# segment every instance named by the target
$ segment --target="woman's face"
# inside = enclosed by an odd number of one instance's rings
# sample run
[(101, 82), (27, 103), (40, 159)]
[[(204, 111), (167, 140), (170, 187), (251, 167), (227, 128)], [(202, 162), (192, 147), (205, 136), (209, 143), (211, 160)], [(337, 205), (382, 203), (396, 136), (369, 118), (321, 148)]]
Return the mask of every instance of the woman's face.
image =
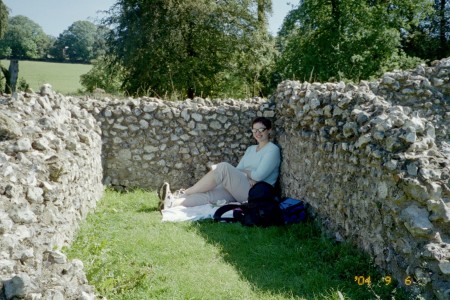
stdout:
[(252, 127), (252, 130), (253, 136), (257, 141), (259, 143), (263, 142), (267, 142), (269, 139), (269, 135), (271, 131), (271, 129), (267, 129), (262, 123), (254, 123)]

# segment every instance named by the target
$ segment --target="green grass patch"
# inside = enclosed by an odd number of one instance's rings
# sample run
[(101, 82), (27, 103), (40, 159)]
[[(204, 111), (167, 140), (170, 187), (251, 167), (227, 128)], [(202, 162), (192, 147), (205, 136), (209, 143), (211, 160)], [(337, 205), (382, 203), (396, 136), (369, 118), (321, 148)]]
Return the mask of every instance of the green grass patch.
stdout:
[[(34, 91), (38, 91), (43, 84), (50, 83), (55, 91), (64, 94), (77, 94), (82, 88), (80, 81), (80, 76), (87, 73), (92, 67), (92, 65), (80, 64), (53, 63), (51, 62), (26, 61), (19, 61), (19, 82), (22, 77), (26, 82)], [(9, 68), (9, 61), (3, 59), (1, 63), (4, 67)]]
[[(356, 250), (354, 246), (335, 242), (325, 237), (314, 222), (283, 227), (261, 228), (247, 228), (237, 224), (215, 223), (211, 221), (171, 223), (161, 221), (161, 216), (157, 209), (157, 193), (139, 190), (123, 193), (107, 190), (94, 213), (90, 214), (82, 226), (71, 248), (65, 250), (71, 258), (82, 258), (89, 282), (96, 287), (100, 294), (110, 299), (244, 299), (252, 300), (299, 299), (340, 299), (338, 291), (347, 299), (410, 299), (404, 290), (396, 288), (394, 283), (386, 285), (381, 281), (382, 275), (377, 271), (369, 257)], [(371, 276), (372, 285), (358, 285), (353, 279), (358, 275)]]

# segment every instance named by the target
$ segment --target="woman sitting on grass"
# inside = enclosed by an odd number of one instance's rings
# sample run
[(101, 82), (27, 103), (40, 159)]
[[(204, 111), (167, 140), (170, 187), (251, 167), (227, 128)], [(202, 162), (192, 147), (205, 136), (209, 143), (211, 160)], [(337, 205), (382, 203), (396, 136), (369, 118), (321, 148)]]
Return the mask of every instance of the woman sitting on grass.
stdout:
[(159, 206), (160, 210), (178, 206), (190, 207), (208, 204), (216, 204), (218, 200), (225, 200), (227, 203), (232, 202), (243, 202), (247, 201), (249, 190), (256, 182), (263, 181), (275, 185), (279, 174), (280, 158), (280, 152), (279, 147), (272, 143), (269, 139), (272, 128), (271, 120), (263, 117), (258, 117), (252, 121), (252, 128), (253, 136), (259, 144), (248, 147), (244, 155), (237, 166), (235, 167), (228, 163), (224, 162), (212, 166), (212, 169), (195, 184), (187, 189), (178, 191), (174, 194), (171, 193), (169, 184), (165, 182), (159, 191), (160, 204)]

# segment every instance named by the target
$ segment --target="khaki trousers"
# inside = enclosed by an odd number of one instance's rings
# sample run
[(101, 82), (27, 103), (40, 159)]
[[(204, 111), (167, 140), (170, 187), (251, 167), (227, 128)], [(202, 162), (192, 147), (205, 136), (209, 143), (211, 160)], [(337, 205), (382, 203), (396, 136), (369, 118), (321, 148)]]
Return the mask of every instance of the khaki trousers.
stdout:
[(250, 184), (246, 175), (235, 167), (228, 163), (222, 162), (217, 165), (213, 172), (217, 185), (217, 187), (210, 191), (203, 193), (199, 193), (181, 197), (175, 201), (176, 205), (180, 205), (188, 207), (210, 204), (216, 204), (218, 200), (225, 200), (227, 203), (232, 202), (243, 202), (247, 201)]

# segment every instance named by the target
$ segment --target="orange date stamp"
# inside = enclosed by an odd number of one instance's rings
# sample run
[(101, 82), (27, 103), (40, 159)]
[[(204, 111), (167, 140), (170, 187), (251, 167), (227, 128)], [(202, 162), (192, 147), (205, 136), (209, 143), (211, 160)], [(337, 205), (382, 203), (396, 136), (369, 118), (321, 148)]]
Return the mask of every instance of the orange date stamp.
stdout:
[[(371, 276), (358, 275), (354, 277), (354, 281), (359, 285), (361, 286), (364, 285), (370, 285), (372, 284), (372, 280)], [(390, 285), (392, 282), (393, 284), (393, 278), (389, 275), (385, 276), (383, 276), (381, 280), (385, 285)], [(404, 284), (408, 286), (412, 284), (413, 284), (413, 278), (410, 276), (409, 276), (404, 279)]]

